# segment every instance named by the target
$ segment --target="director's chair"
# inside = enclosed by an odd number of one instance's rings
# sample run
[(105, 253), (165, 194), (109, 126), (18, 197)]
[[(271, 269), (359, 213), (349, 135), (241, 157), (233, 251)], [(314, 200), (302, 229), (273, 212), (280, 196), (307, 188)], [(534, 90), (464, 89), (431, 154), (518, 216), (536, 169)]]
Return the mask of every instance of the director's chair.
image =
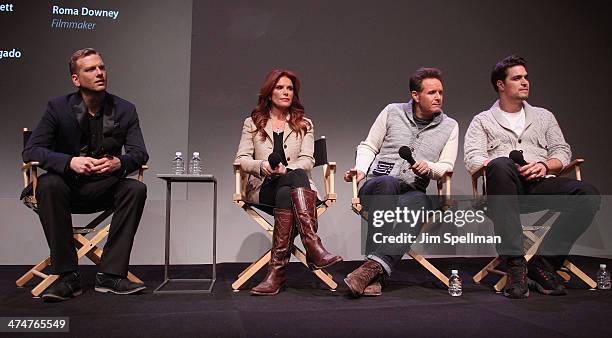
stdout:
[[(102, 257), (103, 250), (96, 245), (108, 236), (111, 224), (108, 224), (102, 227), (100, 224), (114, 212), (113, 207), (104, 210), (88, 224), (82, 227), (73, 226), (73, 237), (75, 246), (77, 250), (77, 259), (87, 256), (94, 264), (99, 265)], [(32, 296), (38, 297), (45, 290), (56, 281), (59, 276), (43, 272), (51, 263), (50, 255), (29, 270), (15, 282), (18, 287), (22, 287), (35, 276), (43, 279), (31, 291)], [(24, 188), (31, 184), (32, 186), (32, 194), (23, 198), (24, 204), (38, 214), (36, 195), (39, 162), (22, 163), (22, 173)], [(23, 146), (25, 146), (32, 132), (25, 127), (23, 130)], [(74, 210), (72, 214), (89, 214), (99, 212), (99, 210)], [(127, 276), (130, 281), (137, 283), (143, 283), (140, 279), (129, 271)], [(138, 181), (143, 181), (144, 170), (149, 168), (143, 165), (138, 172)]]
[[(528, 262), (535, 254), (539, 246), (552, 226), (546, 224), (557, 212), (549, 210), (530, 226), (522, 225), (522, 229), (524, 237), (523, 245), (525, 252), (525, 258)], [(494, 291), (501, 292), (505, 286), (507, 281), (507, 272), (496, 269), (503, 261), (501, 257), (497, 256), (491, 261), (473, 277), (474, 283), (480, 283), (488, 273), (493, 273), (502, 276), (494, 286)], [(571, 278), (570, 272), (592, 288), (596, 287), (597, 283), (570, 261), (566, 259), (558, 273), (565, 281), (569, 281)], [(486, 172), (487, 167), (486, 165), (471, 175), (473, 195), (475, 199), (479, 198), (478, 183), (479, 179), (482, 178), (482, 196), (485, 203), (487, 187)], [(582, 181), (580, 166), (584, 163), (584, 159), (575, 159), (557, 175), (560, 176), (567, 175), (574, 171), (577, 180)], [(535, 211), (527, 211), (528, 213)]]
[[(336, 170), (336, 162), (328, 162), (325, 136), (315, 141), (314, 148), (315, 167), (322, 166), (325, 194), (317, 206), (317, 217), (320, 217), (332, 204), (336, 202), (335, 184), (334, 177)], [(245, 198), (247, 179), (247, 174), (241, 171), (240, 163), (234, 163), (233, 166), (235, 178), (235, 192), (233, 195), (233, 202), (242, 209), (271, 236), (273, 232), (273, 225), (262, 216), (261, 212), (271, 213), (270, 206), (256, 204), (247, 202)], [(233, 291), (239, 291), (240, 287), (267, 264), (271, 258), (271, 248), (239, 274), (237, 279), (232, 284)], [(333, 291), (337, 288), (337, 284), (331, 275), (323, 269), (317, 269), (312, 272)], [(305, 254), (301, 249), (292, 244), (291, 252), (301, 263), (308, 267)]]
[[(441, 282), (448, 287), (449, 283), (449, 278), (440, 271), (423, 256), (419, 254), (410, 248), (406, 253), (427, 270)], [(443, 208), (450, 206), (451, 194), (451, 180), (453, 172), (448, 170), (443, 176), (436, 180), (437, 195), (443, 197)], [(358, 195), (357, 172), (356, 170), (351, 170), (350, 174), (352, 178), (352, 190), (353, 196), (351, 202), (352, 210), (363, 218), (367, 220), (367, 216), (364, 211), (364, 208)], [(421, 227), (421, 232), (423, 232), (426, 227), (432, 223), (424, 223)]]

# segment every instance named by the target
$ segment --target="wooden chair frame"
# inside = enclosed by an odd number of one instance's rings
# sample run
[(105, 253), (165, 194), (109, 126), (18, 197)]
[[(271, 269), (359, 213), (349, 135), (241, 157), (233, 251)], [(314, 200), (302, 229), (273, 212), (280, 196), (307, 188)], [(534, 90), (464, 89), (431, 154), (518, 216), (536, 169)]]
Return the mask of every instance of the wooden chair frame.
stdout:
[[(528, 261), (535, 255), (539, 246), (545, 237), (551, 227), (544, 224), (557, 213), (549, 210), (542, 216), (531, 226), (522, 226), (522, 230), (525, 237), (524, 245), (526, 250), (524, 258)], [(496, 268), (504, 261), (498, 256), (491, 261), (473, 277), (474, 283), (480, 283), (489, 272), (503, 276), (493, 286), (495, 291), (500, 292), (504, 288), (507, 281), (507, 273)], [(571, 278), (568, 272), (570, 272), (576, 276), (591, 288), (596, 288), (596, 282), (570, 261), (566, 259), (563, 264), (561, 270), (556, 272), (567, 281)], [(486, 197), (486, 189), (487, 185), (486, 174), (486, 164), (472, 175), (472, 190), (475, 198), (479, 198), (478, 181), (482, 177), (482, 196)], [(584, 159), (575, 159), (557, 175), (559, 176), (566, 175), (574, 171), (577, 180), (581, 181), (582, 179), (580, 166), (584, 163)]]
[[(235, 162), (233, 168), (235, 179), (235, 192), (233, 195), (233, 202), (244, 211), (272, 237), (273, 231), (273, 225), (265, 219), (257, 209), (246, 201), (245, 197), (247, 180), (247, 174), (242, 171), (239, 163)], [(336, 162), (329, 162), (322, 165), (323, 169), (323, 177), (325, 192), (323, 202), (317, 208), (317, 218), (326, 212), (329, 207), (336, 202), (337, 196), (335, 192), (335, 182), (334, 178), (336, 170)], [(270, 261), (271, 257), (271, 248), (240, 273), (237, 278), (232, 284), (232, 288), (235, 292), (239, 291), (240, 287), (250, 279)], [(333, 291), (337, 289), (337, 284), (333, 279), (332, 275), (327, 272), (323, 269), (317, 269), (312, 271), (315, 275)], [(292, 247), (291, 252), (302, 264), (308, 268), (305, 253), (299, 248), (292, 243)]]
[[(111, 224), (106, 224), (103, 228), (99, 225), (109, 216), (113, 213), (112, 209), (104, 211), (87, 225), (83, 227), (73, 227), (73, 237), (75, 246), (77, 250), (77, 260), (85, 256), (87, 256), (94, 264), (99, 265), (102, 257), (103, 250), (98, 247), (98, 243), (108, 236)], [(43, 279), (31, 290), (31, 294), (35, 297), (37, 297), (57, 280), (58, 275), (48, 274), (43, 272), (51, 263), (49, 255), (16, 280), (17, 287), (22, 287), (35, 276)], [(35, 207), (36, 205), (36, 189), (38, 181), (38, 172), (39, 162), (22, 163), (22, 173), (24, 188), (32, 182), (33, 194), (29, 199), (28, 203)], [(127, 276), (130, 281), (137, 283), (143, 283), (140, 279), (129, 271)], [(138, 180), (143, 182), (144, 172), (148, 167), (143, 165), (138, 172)], [(31, 132), (25, 127), (23, 130), (24, 134)]]
[[(406, 253), (427, 270), (441, 282), (448, 287), (449, 283), (449, 278), (440, 271), (423, 256), (417, 253), (411, 248)], [(451, 193), (451, 180), (453, 173), (452, 171), (448, 171), (436, 181), (438, 196), (444, 196), (447, 203), (450, 201)], [(350, 173), (352, 177), (352, 190), (353, 196), (351, 201), (352, 209), (354, 212), (363, 217), (363, 206), (358, 196), (357, 171), (352, 169)], [(421, 231), (427, 227), (431, 222), (421, 225)]]

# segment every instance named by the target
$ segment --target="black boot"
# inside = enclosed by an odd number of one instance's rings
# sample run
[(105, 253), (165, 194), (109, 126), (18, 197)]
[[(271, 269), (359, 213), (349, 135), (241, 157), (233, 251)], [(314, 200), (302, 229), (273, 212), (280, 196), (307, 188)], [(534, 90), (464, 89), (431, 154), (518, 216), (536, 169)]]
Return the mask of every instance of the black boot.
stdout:
[(517, 257), (508, 257), (506, 261), (508, 277), (506, 285), (503, 291), (504, 296), (509, 298), (518, 299), (528, 298), (529, 294), (529, 289), (527, 285), (527, 266), (525, 258), (522, 255)]
[(562, 282), (560, 277), (556, 272), (558, 268), (552, 264), (545, 258), (541, 256), (536, 256), (529, 262), (528, 276), (533, 283), (529, 283), (531, 287), (541, 293), (547, 295), (566, 295), (567, 292)]

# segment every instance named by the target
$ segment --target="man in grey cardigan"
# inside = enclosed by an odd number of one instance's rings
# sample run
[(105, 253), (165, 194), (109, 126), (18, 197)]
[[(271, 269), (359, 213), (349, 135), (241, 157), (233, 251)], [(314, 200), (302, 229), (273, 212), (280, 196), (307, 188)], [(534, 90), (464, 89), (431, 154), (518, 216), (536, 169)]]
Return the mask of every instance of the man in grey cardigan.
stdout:
[[(443, 94), (441, 72), (434, 68), (420, 68), (410, 77), (411, 100), (407, 103), (393, 103), (386, 106), (378, 116), (365, 140), (358, 145), (355, 169), (357, 173), (357, 181), (362, 183), (359, 194), (363, 204), (367, 204), (367, 196), (376, 195), (379, 201), (381, 195), (390, 196), (398, 196), (397, 205), (411, 210), (430, 209), (431, 204), (425, 193), (430, 179), (440, 178), (447, 171), (452, 171), (457, 154), (458, 142), (458, 123), (442, 112)], [(396, 263), (400, 261), (409, 244), (401, 245), (380, 246), (370, 251), (365, 263), (346, 277), (345, 282), (354, 296), (368, 295), (373, 296), (381, 294), (381, 285), (378, 280), (385, 275), (390, 275)], [(398, 152), (401, 146), (409, 147), (415, 161), (412, 165), (400, 157)], [(406, 231), (418, 233), (421, 224), (416, 224)], [(351, 171), (347, 171), (344, 178), (349, 183), (352, 179)]]
[[(533, 288), (546, 295), (563, 295), (567, 293), (556, 272), (562, 265), (573, 244), (588, 227), (599, 207), (600, 199), (598, 190), (591, 185), (571, 178), (554, 176), (570, 163), (571, 151), (553, 114), (546, 109), (532, 106), (526, 102), (529, 95), (529, 83), (525, 59), (513, 54), (496, 63), (491, 75), (491, 82), (499, 97), (492, 107), (474, 117), (465, 135), (464, 158), (466, 167), (471, 174), (486, 166), (486, 173), (488, 201), (488, 214), (494, 224), (496, 234), (502, 236), (502, 242), (497, 248), (500, 255), (507, 263), (509, 276), (504, 295), (511, 298), (526, 298), (529, 294), (529, 288)], [(551, 196), (539, 198), (536, 204), (543, 209), (561, 211), (528, 267), (524, 255), (520, 213), (522, 204), (518, 195), (569, 195), (565, 201)], [(520, 151), (524, 157), (524, 163), (518, 164), (517, 158), (509, 159), (509, 153), (514, 150)]]

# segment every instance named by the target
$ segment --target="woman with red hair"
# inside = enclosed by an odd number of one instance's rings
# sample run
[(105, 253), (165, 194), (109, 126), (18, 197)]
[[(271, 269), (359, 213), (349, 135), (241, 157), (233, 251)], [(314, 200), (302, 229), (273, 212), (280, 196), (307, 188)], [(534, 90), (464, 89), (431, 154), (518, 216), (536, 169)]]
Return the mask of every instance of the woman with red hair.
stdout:
[(292, 71), (276, 69), (268, 74), (259, 92), (258, 102), (250, 117), (245, 120), (236, 159), (240, 164), (242, 170), (248, 174), (246, 193), (246, 201), (270, 207), (268, 211), (274, 215), (274, 225), (271, 258), (265, 279), (258, 285), (250, 290), (253, 295), (276, 295), (285, 282), (284, 271), (289, 262), (293, 240), (299, 234), (306, 250), (306, 255), (309, 266), (314, 269), (326, 268), (341, 261), (341, 257), (329, 253), (323, 246), (319, 237), (316, 233), (318, 227), (316, 211), (317, 191), (313, 183), (309, 178), (309, 173), (315, 162), (313, 155), (314, 149), (313, 124), (304, 114), (304, 108), (299, 99), (300, 81)]

